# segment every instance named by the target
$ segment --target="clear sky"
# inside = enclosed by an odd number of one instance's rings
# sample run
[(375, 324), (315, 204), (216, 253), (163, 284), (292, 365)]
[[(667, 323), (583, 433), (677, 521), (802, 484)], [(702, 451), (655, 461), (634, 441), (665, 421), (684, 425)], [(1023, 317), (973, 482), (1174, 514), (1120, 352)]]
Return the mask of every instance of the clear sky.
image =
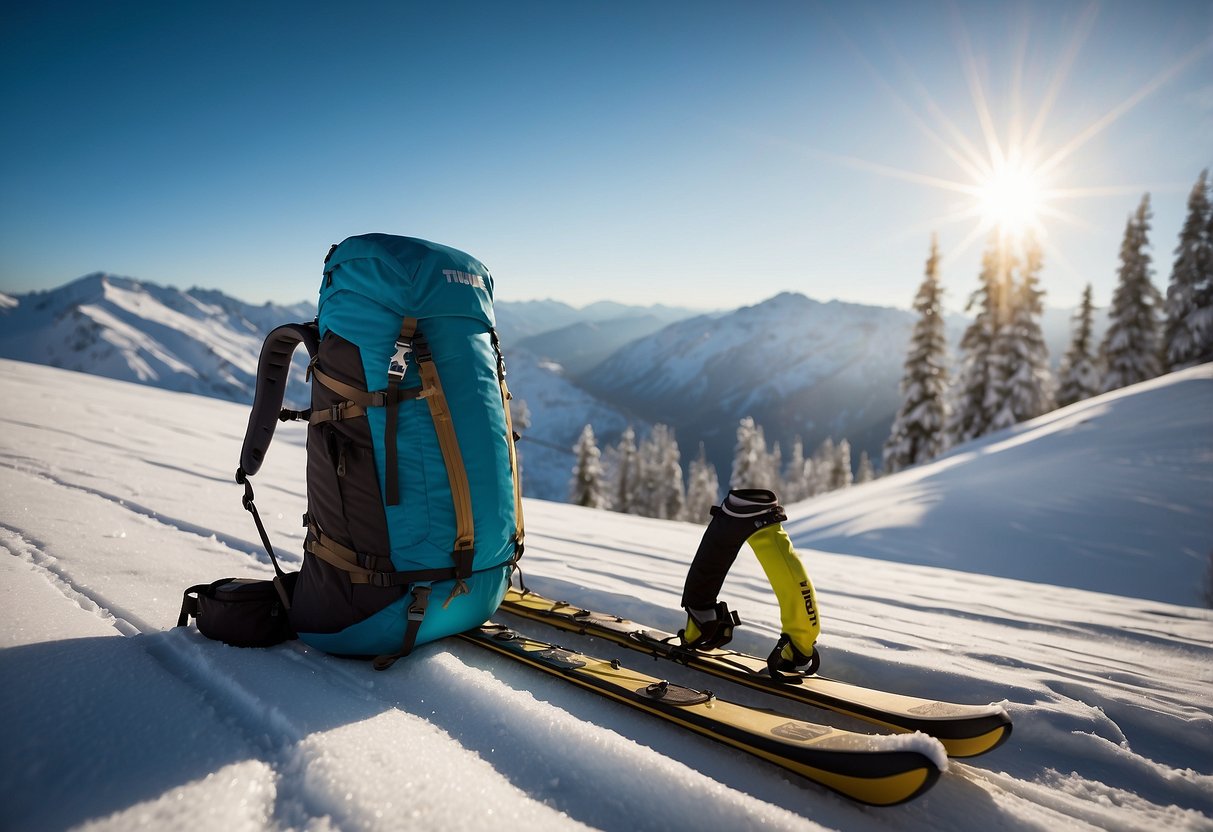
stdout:
[(1173, 1), (980, 3), (642, 2), (219, 2), (9, 3), (3, 14), (0, 85), (4, 105), (0, 199), (0, 292), (50, 288), (97, 269), (183, 287), (216, 287), (250, 301), (311, 299), (329, 243), (374, 230), (423, 237), (468, 250), (493, 270), (500, 300), (554, 298), (578, 305), (599, 299), (718, 308), (754, 303), (782, 291), (906, 308), (920, 280), (932, 231), (939, 234), (949, 306), (960, 307), (975, 284), (982, 240), (974, 211), (997, 159), (1028, 149), (1018, 177), (1035, 175), (1044, 210), (1031, 213), (1046, 239), (1045, 285), (1051, 305), (1072, 305), (1090, 280), (1099, 306), (1109, 303), (1124, 223), (1145, 190), (1152, 193), (1156, 282), (1165, 285), (1190, 186), (1213, 159), (1213, 3)]

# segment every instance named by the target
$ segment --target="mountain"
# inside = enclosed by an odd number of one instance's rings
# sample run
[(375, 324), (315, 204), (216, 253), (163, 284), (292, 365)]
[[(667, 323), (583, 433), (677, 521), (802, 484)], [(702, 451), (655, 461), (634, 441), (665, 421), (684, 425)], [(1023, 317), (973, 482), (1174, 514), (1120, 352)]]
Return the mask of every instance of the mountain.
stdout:
[(701, 316), (675, 323), (627, 346), (577, 380), (596, 397), (614, 402), (648, 420), (674, 426), (683, 451), (702, 441), (723, 480), (728, 478), (738, 420), (750, 415), (762, 426), (768, 442), (781, 441), (785, 451), (795, 436), (801, 436), (809, 451), (828, 436), (850, 440), (856, 458), (864, 448), (877, 459), (898, 404), (903, 358), (915, 317), (908, 311), (838, 302), (821, 303), (795, 293), (783, 293), (762, 303), (716, 316)]
[(516, 343), (520, 348), (560, 366), (564, 372), (573, 377), (586, 373), (616, 352), (634, 341), (657, 332), (670, 322), (649, 313), (596, 321), (590, 320), (581, 321), (553, 330), (525, 338)]
[(527, 301), (509, 301), (497, 300), (494, 309), (498, 331), (507, 347), (511, 347), (523, 340), (580, 324), (600, 324), (610, 320), (652, 319), (665, 324), (702, 314), (701, 311), (658, 304), (645, 307), (606, 301), (593, 303), (579, 309), (559, 301), (549, 300)]
[[(1126, 588), (1181, 551), (1207, 564), (1213, 432), (1184, 428), (1209, 417), (1210, 373), (1178, 374), (1101, 400), (1057, 425), (1030, 425), (921, 468), (791, 507), (800, 556), (817, 584), (824, 674), (908, 694), (1006, 706), (1016, 727), (1008, 742), (987, 756), (952, 762), (931, 793), (909, 805), (879, 810), (858, 806), (734, 751), (452, 638), (424, 645), (386, 673), (293, 644), (242, 650), (204, 639), (194, 627), (174, 628), (185, 587), (225, 577), (273, 575), (232, 474), (248, 414), (244, 406), (0, 359), (0, 627), (6, 636), (0, 654), (0, 829), (358, 829), (761, 829), (781, 832), (991, 830), (1207, 830), (1213, 827), (1213, 703), (1208, 694), (1213, 619), (1208, 609), (1055, 585), (1069, 560), (1090, 574), (1121, 571)], [(680, 589), (703, 528), (527, 499), (526, 583), (546, 595), (675, 631), (683, 624)], [(288, 569), (301, 563), (304, 459), (300, 426), (287, 424), (254, 484), (263, 521)], [(721, 595), (742, 617), (733, 645), (750, 653), (768, 653), (781, 631), (779, 614), (762, 568), (746, 549), (737, 560)], [(732, 699), (854, 729), (880, 731), (826, 711), (810, 710), (566, 632), (559, 643)], [(952, 566), (922, 566), (861, 555), (881, 530), (925, 562), (949, 535), (978, 540), (992, 516), (999, 521)], [(995, 576), (1009, 550), (993, 538), (1018, 529), (1016, 557), (1043, 548), (1050, 558), (1026, 557), (1022, 580)], [(833, 551), (810, 548), (805, 535), (821, 535)], [(540, 634), (541, 628), (503, 617), (504, 623)], [(64, 403), (87, 402), (95, 419)], [(1203, 542), (1187, 536), (1204, 523)]]
[[(686, 461), (702, 440), (722, 479), (728, 478), (737, 421), (750, 414), (764, 427), (768, 441), (781, 441), (785, 452), (796, 434), (811, 448), (828, 436), (850, 440), (855, 458), (865, 449), (877, 460), (899, 401), (898, 387), (913, 317), (908, 311), (835, 302), (822, 303), (791, 293), (733, 312), (695, 315), (690, 309), (600, 302), (578, 309), (556, 301), (499, 302), (495, 311), (513, 373), (512, 389), (531, 409), (532, 427), (524, 431), (525, 493), (547, 499), (564, 499), (572, 462), (572, 446), (585, 423), (594, 424), (601, 448), (614, 441), (630, 421), (642, 435), (650, 423), (663, 422), (675, 428)], [(315, 317), (311, 302), (287, 306), (249, 304), (211, 289), (180, 290), (98, 272), (51, 291), (0, 297), (0, 355), (244, 403), (251, 401), (263, 335), (278, 324)], [(299, 407), (309, 399), (298, 355), (286, 399)], [(1052, 312), (1048, 329), (1063, 349), (1068, 340), (1069, 312)], [(966, 322), (961, 316), (949, 316), (949, 336), (954, 346)]]
[[(251, 305), (215, 290), (193, 288), (187, 291), (97, 272), (50, 291), (0, 297), (0, 356), (242, 403), (252, 402), (257, 363), (264, 336), (278, 324), (315, 318), (314, 303)], [(520, 452), (524, 465), (524, 491), (528, 496), (564, 500), (572, 466), (572, 447), (585, 424), (593, 423), (605, 439), (613, 440), (633, 419), (574, 385), (557, 363), (507, 340), (506, 351), (513, 389), (529, 410), (530, 420)], [(497, 304), (497, 315), (508, 329), (539, 330), (566, 322), (570, 331), (536, 336), (536, 343), (551, 345), (550, 353), (594, 362), (636, 335), (659, 328), (663, 321), (691, 313), (666, 307), (645, 308), (605, 303), (593, 304), (581, 310), (553, 301)], [(296, 355), (286, 400), (301, 408), (311, 398), (303, 378), (306, 362), (300, 353)], [(599, 321), (610, 315), (624, 315), (605, 325)]]
[[(0, 303), (0, 356), (239, 402), (252, 402), (257, 364), (264, 335), (279, 324), (315, 318), (315, 304), (301, 303), (290, 306), (248, 304), (213, 290), (193, 289), (187, 291), (97, 272), (53, 290), (6, 297)], [(286, 398), (295, 403), (309, 400), (302, 373), (307, 362), (297, 357)]]

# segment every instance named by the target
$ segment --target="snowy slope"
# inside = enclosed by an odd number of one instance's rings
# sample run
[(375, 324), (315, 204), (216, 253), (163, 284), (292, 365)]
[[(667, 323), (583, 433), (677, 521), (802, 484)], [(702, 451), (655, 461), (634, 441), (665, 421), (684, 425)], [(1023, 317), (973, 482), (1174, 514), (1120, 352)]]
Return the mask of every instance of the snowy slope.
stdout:
[[(1213, 829), (1213, 700), (1213, 616), (1203, 609), (1048, 585), (949, 570), (800, 549), (820, 589), (825, 667), (833, 675), (918, 694), (976, 702), (1006, 701), (1016, 728), (1005, 747), (967, 763), (954, 762), (934, 790), (911, 805), (880, 810), (859, 807), (725, 747), (683, 733), (459, 642), (429, 644), (385, 674), (292, 645), (243, 651), (207, 641), (192, 629), (172, 629), (184, 587), (226, 575), (270, 574), (232, 475), (247, 411), (238, 405), (15, 362), (0, 363), (0, 732), (0, 829), (181, 829), (610, 829), (966, 830)], [(701, 531), (695, 527), (528, 500), (527, 577), (536, 589), (674, 629), (682, 578)], [(256, 483), (258, 503), (286, 560), (298, 562), (304, 454), (298, 431), (286, 425)], [(742, 554), (724, 592), (746, 621), (736, 638), (743, 649), (766, 651), (778, 633), (778, 613), (755, 560)], [(1107, 418), (1084, 431), (1087, 443), (1126, 458), (1121, 478), (1132, 483), (1153, 460), (1148, 430), (1103, 441), (1103, 428), (1133, 396), (1106, 401)], [(1087, 506), (1072, 512), (1074, 534), (1140, 522)], [(625, 654), (623, 659), (687, 684), (696, 676)], [(717, 694), (771, 706), (777, 704), (712, 680)], [(780, 702), (801, 716), (846, 725), (842, 718)], [(614, 649), (561, 634), (559, 639), (615, 656)], [(1024, 472), (1015, 466), (997, 486)], [(976, 477), (972, 490), (995, 487)]]
[(1207, 364), (1081, 402), (963, 446), (930, 465), (912, 469), (863, 486), (828, 494), (790, 509), (788, 531), (798, 546), (910, 563), (924, 564), (1196, 606), (1213, 558), (1213, 364)]

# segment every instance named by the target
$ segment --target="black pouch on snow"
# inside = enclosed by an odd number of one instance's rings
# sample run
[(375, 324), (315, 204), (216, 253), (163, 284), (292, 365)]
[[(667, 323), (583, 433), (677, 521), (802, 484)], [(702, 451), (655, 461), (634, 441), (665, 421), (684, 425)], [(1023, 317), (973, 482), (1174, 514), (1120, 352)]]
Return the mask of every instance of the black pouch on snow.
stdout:
[(191, 616), (196, 618), (198, 630), (206, 637), (239, 647), (269, 647), (296, 637), (289, 620), (288, 609), (297, 573), (285, 573), (281, 581), (282, 593), (274, 580), (230, 578), (191, 587), (185, 593), (177, 626), (185, 626)]

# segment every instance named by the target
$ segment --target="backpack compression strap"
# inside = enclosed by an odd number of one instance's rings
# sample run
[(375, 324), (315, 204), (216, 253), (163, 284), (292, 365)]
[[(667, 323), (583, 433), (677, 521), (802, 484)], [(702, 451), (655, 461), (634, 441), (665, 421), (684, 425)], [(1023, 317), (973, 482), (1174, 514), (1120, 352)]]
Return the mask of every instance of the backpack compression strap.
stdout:
[(460, 580), (471, 575), (474, 552), (474, 526), (470, 487), (449, 408), (432, 354), (423, 335), (419, 331), (413, 336), (412, 343), (422, 381), (421, 397), (426, 400), (434, 425), (446, 468), (456, 516), (456, 538), (451, 556), (454, 562), (457, 576)]
[[(396, 431), (398, 406), (401, 401), (422, 398), (427, 402), (447, 472), (456, 516), (456, 537), (452, 551), (455, 578), (461, 581), (472, 574), (474, 547), (474, 526), (470, 488), (448, 405), (432, 354), (415, 318), (404, 318), (389, 365), (387, 390), (381, 391), (362, 390), (334, 379), (313, 365), (311, 372), (313, 378), (347, 400), (328, 410), (308, 415), (312, 423), (365, 416), (367, 407), (385, 407), (385, 503), (397, 506), (399, 499)], [(400, 388), (410, 355), (415, 357), (422, 382), (422, 388)]]

